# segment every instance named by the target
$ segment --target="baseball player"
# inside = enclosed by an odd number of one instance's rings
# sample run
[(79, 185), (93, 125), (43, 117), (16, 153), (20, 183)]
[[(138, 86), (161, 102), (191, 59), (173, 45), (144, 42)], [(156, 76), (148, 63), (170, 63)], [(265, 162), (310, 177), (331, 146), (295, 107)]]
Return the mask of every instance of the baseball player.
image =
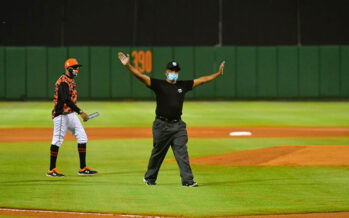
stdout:
[(50, 159), (50, 167), (46, 175), (54, 177), (61, 177), (65, 176), (56, 168), (56, 161), (59, 149), (63, 142), (67, 129), (74, 135), (78, 142), (78, 149), (80, 161), (80, 168), (77, 175), (93, 175), (97, 173), (86, 166), (86, 144), (88, 140), (86, 133), (80, 121), (74, 112), (80, 115), (85, 122), (89, 119), (88, 115), (77, 106), (77, 93), (76, 84), (74, 79), (78, 74), (81, 66), (76, 59), (70, 58), (65, 63), (65, 72), (57, 81), (55, 85), (55, 93), (53, 102), (54, 106), (52, 113), (52, 117), (54, 125), (54, 132), (50, 150), (51, 154)]
[(180, 169), (180, 174), (182, 182), (182, 186), (191, 187), (197, 187), (198, 183), (193, 180), (194, 179), (190, 165), (186, 143), (187, 145), (188, 137), (186, 127), (186, 123), (181, 120), (182, 110), (185, 94), (189, 91), (198, 86), (213, 80), (222, 75), (225, 62), (223, 61), (219, 68), (219, 72), (193, 80), (177, 81), (179, 74), (180, 68), (177, 62), (173, 61), (168, 63), (165, 72), (166, 80), (162, 80), (151, 78), (141, 73), (129, 63), (130, 60), (129, 55), (125, 56), (122, 52), (119, 52), (118, 56), (123, 65), (137, 78), (149, 88), (155, 92), (157, 105), (156, 110), (156, 117), (152, 127), (153, 135), (153, 149), (149, 161), (148, 168), (143, 180), (148, 185), (156, 185), (156, 182), (159, 170), (170, 146), (171, 146), (176, 160)]

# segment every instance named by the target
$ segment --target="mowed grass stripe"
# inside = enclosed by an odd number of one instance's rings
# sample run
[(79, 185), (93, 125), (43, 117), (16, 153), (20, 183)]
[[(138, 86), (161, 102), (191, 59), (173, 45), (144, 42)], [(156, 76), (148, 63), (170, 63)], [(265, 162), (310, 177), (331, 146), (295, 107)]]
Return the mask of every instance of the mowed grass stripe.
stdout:
[[(275, 126), (279, 127), (286, 126), (349, 126), (349, 103), (345, 102), (242, 102), (192, 102), (188, 101), (184, 103), (183, 114), (183, 120), (190, 126)], [(84, 124), (87, 127), (142, 127), (151, 126), (155, 116), (155, 111), (156, 103), (153, 101), (139, 101), (135, 102), (79, 102), (79, 106), (88, 113), (99, 111), (101, 116)], [(0, 128), (10, 128), (23, 127), (27, 128), (38, 127), (52, 127), (51, 113), (52, 107), (52, 102), (0, 102)]]

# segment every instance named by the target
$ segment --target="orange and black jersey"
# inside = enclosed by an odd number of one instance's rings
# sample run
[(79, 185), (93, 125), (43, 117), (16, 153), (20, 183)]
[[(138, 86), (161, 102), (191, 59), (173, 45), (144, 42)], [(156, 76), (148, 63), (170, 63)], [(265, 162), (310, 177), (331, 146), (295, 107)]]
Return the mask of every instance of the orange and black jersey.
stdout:
[(78, 108), (76, 103), (77, 99), (77, 93), (76, 84), (74, 79), (65, 74), (63, 74), (57, 81), (55, 87), (55, 93), (53, 102), (54, 106), (54, 108), (52, 111), (52, 119), (62, 114), (67, 113), (75, 112), (80, 113), (80, 109)]

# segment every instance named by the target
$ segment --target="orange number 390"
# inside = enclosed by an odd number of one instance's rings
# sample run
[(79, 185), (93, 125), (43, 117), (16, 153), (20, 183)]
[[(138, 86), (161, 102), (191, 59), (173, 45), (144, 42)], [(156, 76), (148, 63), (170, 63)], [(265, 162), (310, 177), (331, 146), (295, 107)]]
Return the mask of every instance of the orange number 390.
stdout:
[(146, 51), (141, 50), (139, 51), (134, 50), (131, 54), (133, 58), (133, 63), (135, 68), (142, 73), (144, 72), (149, 73), (151, 73), (152, 69), (152, 52), (148, 50)]

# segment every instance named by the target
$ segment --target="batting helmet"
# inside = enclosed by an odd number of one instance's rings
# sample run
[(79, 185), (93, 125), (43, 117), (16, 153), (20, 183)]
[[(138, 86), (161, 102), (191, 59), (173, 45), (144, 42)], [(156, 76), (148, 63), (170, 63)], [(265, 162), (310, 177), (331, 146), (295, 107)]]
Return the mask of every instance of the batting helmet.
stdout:
[(83, 65), (80, 65), (76, 59), (74, 58), (68, 58), (70, 59), (66, 60), (65, 65), (65, 69), (67, 69), (69, 67), (75, 66), (79, 66), (79, 67)]

